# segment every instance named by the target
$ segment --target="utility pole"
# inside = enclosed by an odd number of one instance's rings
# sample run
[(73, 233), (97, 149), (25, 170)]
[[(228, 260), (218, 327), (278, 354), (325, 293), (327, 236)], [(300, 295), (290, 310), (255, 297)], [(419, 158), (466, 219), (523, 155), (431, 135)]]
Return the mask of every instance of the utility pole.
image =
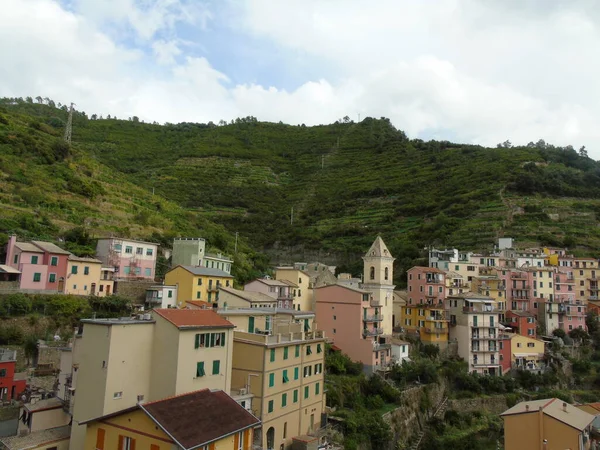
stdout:
[(67, 143), (71, 144), (72, 132), (72, 127), (73, 109), (74, 103), (71, 103), (69, 111), (68, 120), (65, 129), (64, 139)]
[(238, 236), (238, 232), (236, 232), (235, 235), (235, 244), (234, 253), (237, 254), (237, 250)]

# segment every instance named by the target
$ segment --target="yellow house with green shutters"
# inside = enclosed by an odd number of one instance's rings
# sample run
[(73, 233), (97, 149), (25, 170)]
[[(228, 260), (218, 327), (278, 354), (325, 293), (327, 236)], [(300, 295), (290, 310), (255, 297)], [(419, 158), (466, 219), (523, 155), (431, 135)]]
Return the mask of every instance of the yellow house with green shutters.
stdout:
[(189, 450), (193, 449), (212, 450), (250, 450), (252, 447), (254, 428), (260, 426), (260, 420), (240, 405), (222, 390), (205, 389), (153, 402), (140, 403), (132, 407), (84, 422), (87, 426), (84, 450)]
[(219, 299), (219, 286), (228, 287), (233, 286), (233, 276), (226, 272), (218, 269), (195, 266), (186, 266), (178, 265), (165, 274), (165, 285), (177, 285), (177, 306), (181, 308), (185, 307), (188, 300), (198, 300), (205, 301), (209, 303), (217, 303)]

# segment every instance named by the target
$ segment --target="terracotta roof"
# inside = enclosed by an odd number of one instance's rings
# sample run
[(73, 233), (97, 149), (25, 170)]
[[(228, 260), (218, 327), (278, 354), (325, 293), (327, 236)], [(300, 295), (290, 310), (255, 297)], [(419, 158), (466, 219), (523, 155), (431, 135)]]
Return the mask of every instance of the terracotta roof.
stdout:
[(232, 275), (224, 271), (217, 269), (198, 266), (188, 266), (180, 265), (170, 270), (174, 270), (178, 267), (180, 267), (191, 273), (195, 275), (205, 276), (209, 276), (227, 278), (234, 278)]
[(172, 308), (170, 309), (154, 309), (153, 312), (159, 315), (179, 328), (234, 328), (234, 325), (212, 310), (199, 310), (177, 309)]
[(205, 309), (211, 309), (213, 308), (213, 304), (208, 302), (197, 300), (187, 300), (185, 305), (190, 305)]
[(46, 252), (56, 254), (64, 254), (68, 255), (71, 253), (67, 251), (50, 242), (42, 241), (31, 241), (32, 243)]
[(543, 413), (578, 430), (582, 431), (593, 422), (595, 416), (583, 411), (576, 407), (556, 398), (551, 399), (547, 399), (524, 402), (519, 403), (500, 415), (504, 416), (527, 413), (535, 413), (541, 408)]
[(600, 403), (598, 402), (595, 403), (589, 403), (581, 405), (577, 405), (580, 406), (588, 406), (599, 411), (600, 414)]
[(384, 257), (393, 258), (387, 247), (380, 236), (377, 237), (368, 251), (366, 252), (365, 257)]
[(260, 424), (259, 420), (224, 392), (220, 390), (216, 391), (203, 390), (185, 394), (154, 402), (139, 405), (171, 438), (185, 450), (192, 449), (211, 443), (217, 440)]
[(53, 443), (57, 443), (70, 438), (71, 426), (66, 426), (37, 431), (31, 433), (26, 436), (17, 436), (7, 437), (0, 439), (0, 444), (1, 442), (6, 450), (17, 450), (36, 449), (43, 445), (47, 445)]
[(242, 299), (252, 303), (277, 303), (276, 299), (265, 294), (260, 292), (244, 291), (236, 289), (229, 287), (220, 286), (220, 290), (236, 296)]
[(414, 266), (408, 270), (407, 273), (413, 271), (422, 272), (426, 272), (439, 273), (446, 274), (446, 272), (438, 268), (433, 267), (421, 266)]

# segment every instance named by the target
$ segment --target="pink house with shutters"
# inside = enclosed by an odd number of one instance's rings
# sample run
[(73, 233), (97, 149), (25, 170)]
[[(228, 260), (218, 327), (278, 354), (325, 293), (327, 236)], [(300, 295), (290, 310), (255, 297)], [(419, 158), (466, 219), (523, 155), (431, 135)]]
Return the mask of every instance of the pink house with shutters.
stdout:
[(104, 266), (114, 268), (114, 276), (118, 279), (146, 279), (153, 280), (155, 277), (155, 272), (158, 249), (158, 244), (144, 241), (140, 241), (131, 239), (117, 238), (110, 237), (98, 239), (96, 250), (96, 257), (101, 260)]
[(21, 272), (19, 288), (23, 290), (37, 290), (62, 292), (67, 274), (67, 266), (70, 253), (64, 250), (52, 243), (43, 241), (18, 242), (16, 236), (12, 235), (9, 239), (7, 246), (6, 259), (6, 264), (20, 271)]

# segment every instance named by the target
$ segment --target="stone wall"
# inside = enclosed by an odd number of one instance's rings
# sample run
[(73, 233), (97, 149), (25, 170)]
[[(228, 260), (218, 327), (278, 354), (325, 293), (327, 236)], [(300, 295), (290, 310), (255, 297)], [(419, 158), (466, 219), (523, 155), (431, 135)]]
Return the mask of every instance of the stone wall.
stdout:
[(149, 287), (158, 284), (152, 280), (116, 280), (115, 294), (130, 300), (135, 304), (143, 304), (146, 296), (146, 291)]
[(452, 409), (461, 412), (468, 412), (481, 411), (485, 410), (497, 414), (499, 414), (508, 409), (505, 396), (497, 395), (499, 396), (480, 397), (469, 399), (449, 399), (447, 403), (447, 408), (448, 410)]

